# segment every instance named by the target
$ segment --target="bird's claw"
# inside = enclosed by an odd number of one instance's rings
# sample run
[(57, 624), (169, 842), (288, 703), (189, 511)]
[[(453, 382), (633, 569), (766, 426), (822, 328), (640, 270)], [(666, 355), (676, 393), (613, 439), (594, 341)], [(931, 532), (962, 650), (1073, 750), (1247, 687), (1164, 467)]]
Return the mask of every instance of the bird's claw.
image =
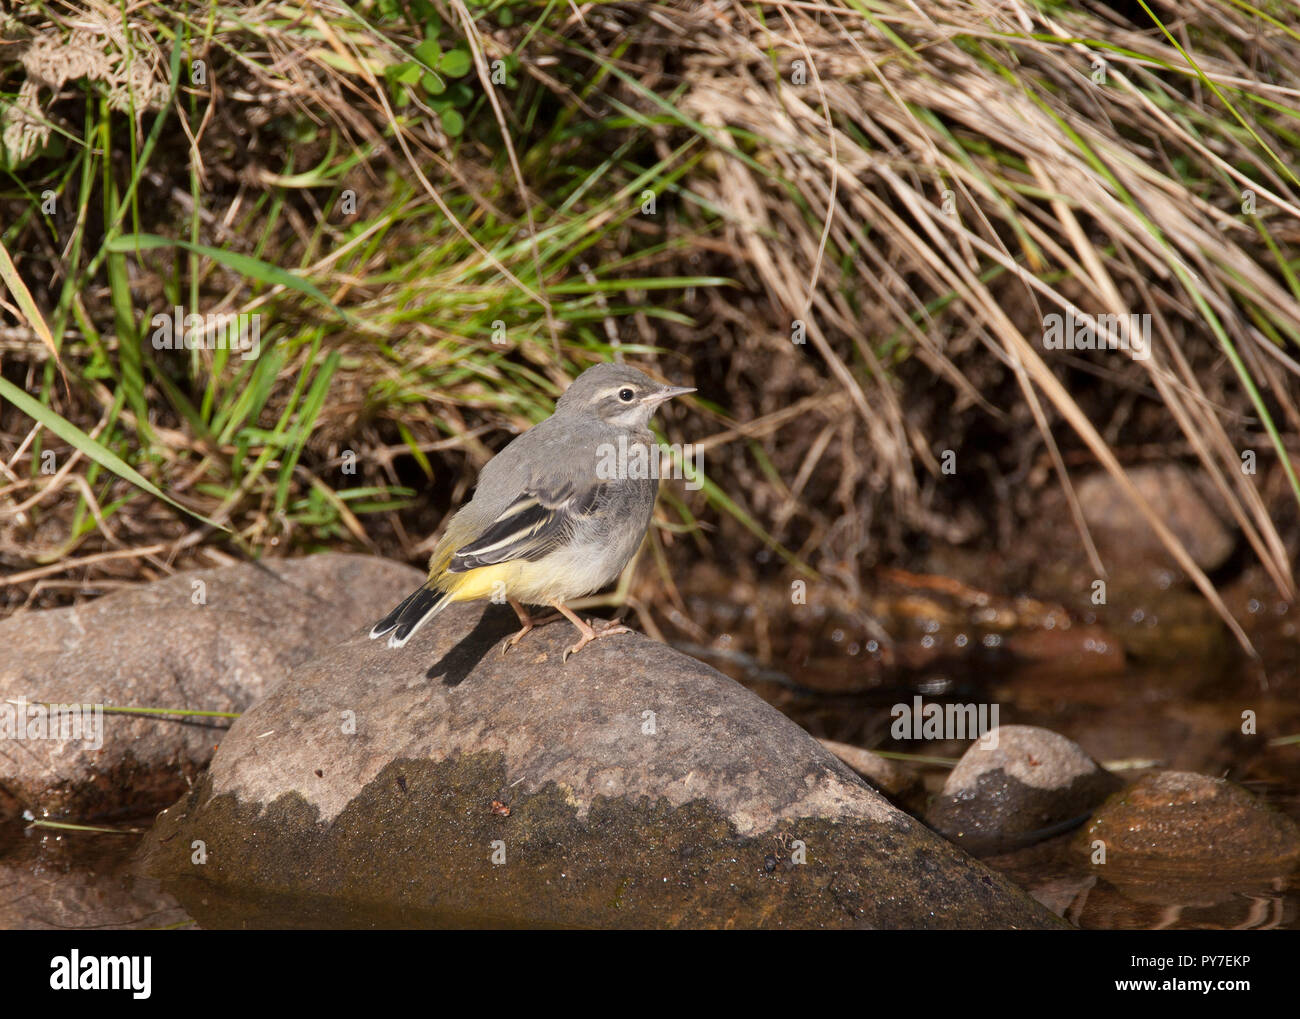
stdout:
[(535, 627), (529, 626), (518, 632), (504, 642), (501, 651), (501, 656), (504, 657), (508, 651), (515, 647), (524, 636)]
[[(588, 622), (590, 633), (585, 633), (579, 641), (565, 650), (562, 656), (562, 664), (567, 663), (568, 658), (581, 650), (588, 644), (597, 639), (608, 636), (633, 632), (630, 628), (610, 621), (593, 621)], [(601, 622), (600, 628), (596, 630), (594, 623)]]

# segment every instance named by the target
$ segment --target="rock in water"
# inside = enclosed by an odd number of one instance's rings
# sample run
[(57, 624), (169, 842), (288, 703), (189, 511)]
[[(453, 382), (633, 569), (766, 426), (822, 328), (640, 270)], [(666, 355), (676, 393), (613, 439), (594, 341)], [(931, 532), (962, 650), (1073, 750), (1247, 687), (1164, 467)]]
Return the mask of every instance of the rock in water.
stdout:
[[(100, 713), (101, 730), (96, 733), (94, 705), (241, 712), (299, 663), (372, 620), (394, 591), (417, 586), (422, 574), (411, 568), (367, 556), (332, 554), (187, 572), (72, 607), (13, 615), (0, 623), (0, 820), (23, 812), (85, 821), (117, 815), (149, 813), (175, 801), (210, 758), (228, 722), (213, 718), (163, 719), (156, 716)], [(91, 705), (89, 710), (55, 716), (45, 705)]]
[(799, 927), (1054, 927), (1061, 922), (1022, 892), (892, 806), (801, 729), (737, 683), (694, 659), (634, 633), (599, 640), (562, 665), (561, 654), (575, 637), (567, 622), (540, 627), (502, 658), (502, 641), (518, 626), (509, 608), (474, 603), (450, 608), (397, 651), (362, 632), (304, 665), (241, 718), (222, 741), (208, 774), (184, 800), (162, 814), (143, 845), (144, 864), (204, 927), (366, 926)]
[(1097, 863), (1105, 862), (1102, 872), (1113, 879), (1117, 874), (1152, 872), (1167, 880), (1172, 876), (1214, 875), (1226, 882), (1229, 878), (1260, 876), (1285, 878), (1300, 862), (1300, 826), (1241, 787), (1226, 780), (1187, 772), (1163, 771), (1145, 775), (1133, 785), (1108, 799), (1074, 841), (1075, 849)]
[(1101, 767), (1075, 743), (1052, 731), (1032, 726), (1000, 726), (972, 744), (955, 767), (927, 815), (933, 827), (974, 853), (985, 854), (1012, 850), (1061, 833), (1084, 822), (1089, 812), (1122, 785), (1118, 778)]

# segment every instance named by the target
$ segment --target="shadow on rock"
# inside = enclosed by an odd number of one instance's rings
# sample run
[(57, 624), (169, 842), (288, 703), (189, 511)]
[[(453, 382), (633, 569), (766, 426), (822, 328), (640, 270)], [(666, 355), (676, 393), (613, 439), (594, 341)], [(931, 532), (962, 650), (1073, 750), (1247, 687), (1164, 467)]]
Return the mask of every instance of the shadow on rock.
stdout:
[[(445, 653), (426, 673), (428, 679), (441, 678), (444, 685), (455, 687), (468, 677), (488, 653), (501, 653), (493, 650), (502, 639), (518, 631), (518, 619), (511, 610), (495, 605), (489, 605), (475, 626), (464, 638)], [(518, 647), (510, 653), (527, 654), (527, 647)], [(529, 634), (524, 641), (533, 635)]]

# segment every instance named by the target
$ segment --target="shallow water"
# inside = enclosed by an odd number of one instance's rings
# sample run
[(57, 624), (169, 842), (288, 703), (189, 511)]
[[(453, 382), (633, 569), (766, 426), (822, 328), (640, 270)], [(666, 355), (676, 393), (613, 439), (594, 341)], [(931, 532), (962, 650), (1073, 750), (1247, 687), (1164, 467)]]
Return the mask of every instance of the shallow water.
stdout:
[[(1071, 739), (1130, 783), (1150, 769), (1170, 769), (1228, 778), (1300, 823), (1300, 743), (1280, 740), (1300, 732), (1300, 671), (1297, 667), (1297, 611), (1285, 602), (1252, 598), (1245, 582), (1226, 595), (1261, 656), (1257, 662), (1238, 652), (1219, 625), (1183, 590), (1124, 611), (1123, 626), (1092, 619), (1003, 629), (911, 596), (890, 631), (902, 635), (886, 655), (843, 610), (821, 614), (802, 643), (814, 653), (788, 656), (780, 667), (750, 658), (730, 647), (694, 647), (691, 651), (745, 683), (816, 736), (882, 751), (956, 762), (969, 743), (892, 738), (890, 709), (919, 695), (927, 703), (997, 706), (997, 723), (1043, 726)], [(1091, 865), (1071, 848), (1072, 832), (1023, 849), (983, 859), (1075, 925), (1087, 929), (1171, 929), (1300, 928), (1300, 872), (1232, 878), (1232, 844), (1198, 873), (1172, 868), (1124, 875)], [(931, 794), (939, 792), (950, 766), (914, 760)], [(1142, 649), (1147, 661), (1137, 663), (1119, 651), (1120, 644)], [(1254, 712), (1258, 734), (1242, 732), (1246, 711)], [(992, 606), (981, 611), (987, 621), (995, 614)]]
[[(193, 926), (190, 919), (174, 900), (150, 880), (131, 873), (131, 857), (142, 836), (126, 831), (121, 834), (75, 832), (31, 827), (25, 822), (0, 824), (0, 929), (66, 930), (85, 929), (164, 929)], [(154, 820), (150, 815), (122, 828), (143, 829)]]

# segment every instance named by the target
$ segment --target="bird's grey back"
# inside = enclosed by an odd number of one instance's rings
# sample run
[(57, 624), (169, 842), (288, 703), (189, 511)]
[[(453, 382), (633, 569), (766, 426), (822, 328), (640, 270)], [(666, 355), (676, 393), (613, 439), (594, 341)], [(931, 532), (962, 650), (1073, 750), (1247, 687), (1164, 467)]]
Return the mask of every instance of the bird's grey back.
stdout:
[(474, 496), (466, 507), (476, 519), (491, 520), (501, 513), (524, 491), (534, 490), (544, 478), (545, 488), (553, 492), (568, 484), (583, 488), (598, 483), (609, 485), (611, 497), (626, 485), (654, 489), (658, 482), (654, 479), (605, 479), (598, 476), (598, 466), (609, 450), (618, 451), (620, 435), (629, 444), (654, 442), (649, 430), (635, 432), (609, 425), (594, 416), (556, 413), (515, 438), (482, 468)]

